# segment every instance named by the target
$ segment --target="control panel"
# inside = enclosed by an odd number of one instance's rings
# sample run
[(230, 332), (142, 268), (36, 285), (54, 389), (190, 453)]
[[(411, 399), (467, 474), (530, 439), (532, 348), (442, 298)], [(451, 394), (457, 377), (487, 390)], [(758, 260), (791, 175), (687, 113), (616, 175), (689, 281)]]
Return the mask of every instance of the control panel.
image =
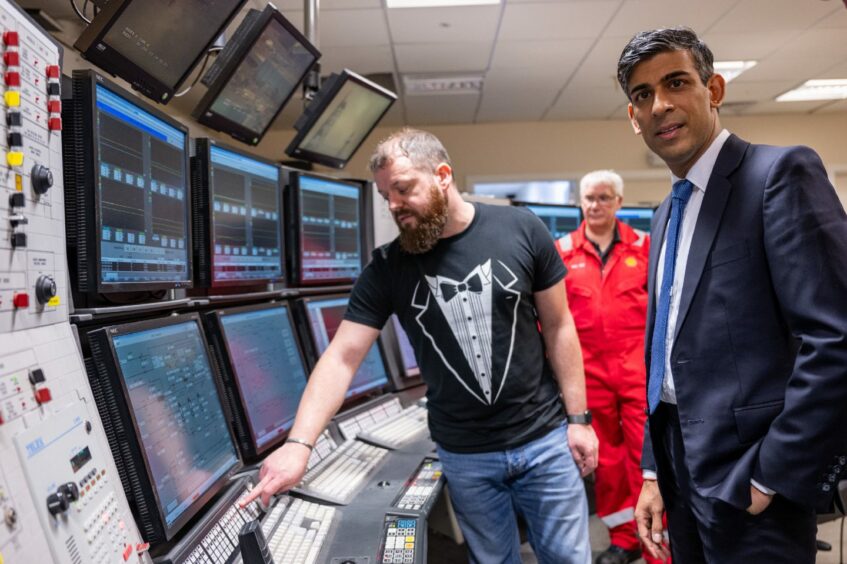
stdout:
[(62, 179), (60, 75), (60, 49), (33, 23), (8, 1), (0, 1), (0, 52), (2, 56), (2, 72), (0, 110), (0, 283), (0, 333), (56, 323), (67, 318), (67, 287)]
[(421, 518), (387, 513), (384, 520), (382, 541), (376, 562), (386, 564), (416, 564), (425, 562), (426, 529)]
[(438, 498), (444, 482), (441, 462), (431, 458), (426, 458), (408, 482), (393, 506), (400, 509), (428, 514)]

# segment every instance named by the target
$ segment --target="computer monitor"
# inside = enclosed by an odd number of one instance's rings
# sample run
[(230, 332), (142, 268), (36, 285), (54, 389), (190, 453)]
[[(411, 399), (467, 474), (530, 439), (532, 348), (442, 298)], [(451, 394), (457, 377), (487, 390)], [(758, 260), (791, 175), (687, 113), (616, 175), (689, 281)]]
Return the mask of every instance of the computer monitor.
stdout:
[(581, 209), (576, 206), (541, 204), (523, 202), (514, 202), (515, 205), (519, 205), (525, 207), (531, 211), (542, 220), (554, 239), (558, 239), (577, 229), (581, 223), (582, 219)]
[[(326, 296), (302, 298), (298, 302), (298, 322), (313, 367), (330, 343), (343, 319), (349, 300), (349, 295), (330, 295)], [(352, 399), (381, 388), (388, 383), (388, 375), (379, 344), (377, 341), (369, 351), (355, 375), (346, 395), (346, 399)]]
[(234, 472), (240, 468), (237, 450), (227, 425), (206, 343), (197, 313), (102, 328), (87, 334), (92, 355), (87, 364), (93, 392), (120, 475), (136, 521), (146, 541), (157, 544), (171, 540), (225, 485)]
[(63, 103), (63, 152), (68, 254), (76, 292), (100, 294), (191, 287), (192, 279), (189, 216), (189, 139), (187, 127), (146, 104), (93, 71), (87, 70), (73, 72), (73, 97)]
[(212, 311), (205, 315), (211, 343), (217, 360), (229, 410), (228, 414), (244, 459), (253, 460), (282, 442), (293, 423), (300, 400), (306, 385), (307, 371), (304, 358), (297, 338), (288, 303), (274, 303)]
[(421, 374), (413, 347), (397, 316), (393, 314), (381, 333), (381, 339), (386, 360), (394, 387), (399, 390), (418, 385), (422, 382)]
[(288, 214), (290, 263), (291, 281), (299, 286), (340, 284), (351, 283), (361, 273), (363, 260), (362, 195), (362, 185), (353, 182), (343, 181), (310, 173), (291, 171), (288, 175), (286, 206)]
[(238, 0), (108, 0), (79, 37), (74, 46), (88, 60), (104, 70), (125, 80), (144, 95), (160, 103), (168, 103), (177, 89), (246, 1)]
[(320, 56), (320, 52), (271, 4), (262, 11), (252, 9), (203, 80), (210, 87), (192, 114), (200, 123), (229, 134), (237, 140), (252, 145), (257, 145), (313, 64)]
[(253, 285), (283, 281), (284, 269), (281, 169), (278, 165), (234, 149), (210, 139), (200, 138), (195, 141), (195, 155), (192, 159), (193, 244), (196, 285), (206, 287), (220, 287)]
[(333, 74), (326, 80), (315, 99), (294, 125), (298, 132), (285, 150), (289, 156), (335, 168), (343, 168), (397, 98), (395, 94), (345, 68), (340, 74)]
[(649, 233), (651, 229), (651, 223), (654, 212), (654, 208), (646, 207), (625, 206), (620, 208), (616, 214), (618, 219), (632, 227)]

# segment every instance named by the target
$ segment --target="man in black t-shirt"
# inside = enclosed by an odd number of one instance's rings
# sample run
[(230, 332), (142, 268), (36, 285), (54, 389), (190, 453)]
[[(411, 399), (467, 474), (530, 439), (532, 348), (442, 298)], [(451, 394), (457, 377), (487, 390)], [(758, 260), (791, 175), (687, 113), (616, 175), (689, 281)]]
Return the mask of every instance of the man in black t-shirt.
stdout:
[(531, 544), (540, 563), (590, 563), (586, 502), (580, 478), (595, 469), (598, 447), (587, 410), (580, 349), (562, 281), (566, 271), (548, 232), (535, 216), (524, 209), (470, 204), (462, 200), (453, 179), (449, 156), (439, 140), (427, 132), (404, 129), (380, 143), (370, 163), (377, 185), (400, 229), (400, 237), (377, 250), (354, 288), (345, 319), (312, 373), (287, 444), (268, 457), (260, 472), (261, 481), (250, 496), (264, 498), (297, 485), (305, 470), (311, 446), (340, 406), (353, 375), (392, 312), (397, 314), (414, 348), (427, 387), (429, 426), (443, 465), (457, 517), (469, 547), (472, 562), (520, 562), (516, 510), (526, 519)]

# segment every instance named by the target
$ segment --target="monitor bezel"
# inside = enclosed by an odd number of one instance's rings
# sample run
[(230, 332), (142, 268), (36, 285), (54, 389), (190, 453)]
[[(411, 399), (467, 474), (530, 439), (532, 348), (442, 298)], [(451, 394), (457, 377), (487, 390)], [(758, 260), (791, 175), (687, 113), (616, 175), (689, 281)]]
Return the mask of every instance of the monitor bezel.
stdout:
[(305, 382), (308, 383), (310, 366), (304, 353), (293, 312), (294, 304), (289, 301), (277, 301), (273, 302), (213, 310), (205, 314), (215, 323), (215, 329), (220, 333), (224, 364), (221, 368), (220, 376), (227, 380), (222, 384), (226, 387), (233, 386), (238, 404), (238, 412), (231, 415), (238, 417), (250, 435), (251, 447), (250, 451), (241, 453), (246, 457), (255, 458), (280, 445), (288, 435), (296, 418), (296, 410), (283, 431), (262, 446), (258, 446), (258, 439), (245, 402), (245, 394), (236, 368), (232, 360), (232, 352), (223, 321), (228, 316), (273, 309), (283, 309), (289, 322), (296, 348), (304, 370)]
[[(204, 225), (194, 216), (192, 224), (192, 259), (196, 264), (194, 273), (195, 285), (210, 288), (220, 288), (252, 286), (285, 282), (287, 277), (285, 223), (286, 219), (286, 205), (283, 193), (285, 174), (279, 164), (209, 138), (195, 138), (195, 154), (192, 158), (192, 165), (199, 167), (196, 176), (193, 170), (191, 175), (192, 193), (192, 203), (195, 207), (194, 214), (202, 214)], [(216, 281), (214, 277), (215, 267), (214, 236), (214, 216), (212, 190), (208, 190), (206, 194), (202, 193), (203, 186), (210, 188), (211, 152), (213, 146), (278, 169), (277, 190), (279, 208), (278, 231), (280, 250), (279, 256), (280, 276), (240, 280)], [(208, 273), (203, 265), (201, 272), (201, 243), (205, 243), (207, 256), (205, 257)]]
[(166, 104), (171, 100), (178, 87), (185, 81), (199, 62), (207, 53), (210, 47), (242, 9), (247, 0), (236, 0), (236, 6), (191, 63), (174, 85), (168, 85), (138, 66), (116, 49), (104, 42), (105, 37), (132, 2), (141, 0), (109, 0), (93, 18), (74, 44), (74, 48), (80, 52), (82, 57), (111, 75), (124, 79), (136, 90), (157, 103)]
[[(249, 34), (223, 67), (218, 77), (209, 88), (194, 110), (192, 116), (200, 123), (215, 130), (228, 134), (236, 140), (252, 146), (257, 145), (268, 131), (282, 110), (297, 91), (297, 87), (303, 80), (321, 57), (321, 52), (280, 12), (269, 3), (260, 14)], [(280, 104), (265, 128), (259, 132), (251, 130), (213, 111), (212, 107), (221, 92), (227, 85), (246, 57), (251, 51), (262, 34), (273, 21), (279, 22), (287, 32), (313, 55), (314, 59), (297, 81), (289, 94)]]
[[(290, 275), (289, 281), (299, 287), (343, 285), (353, 283), (361, 274), (365, 266), (366, 254), (364, 195), (363, 185), (358, 182), (336, 178), (308, 171), (286, 169), (285, 188), (288, 231), (288, 271)], [(303, 176), (310, 177), (339, 184), (357, 189), (359, 194), (359, 239), (360, 259), (359, 272), (356, 276), (331, 278), (316, 280), (303, 280), (302, 253), (303, 255), (301, 231), (301, 180)]]
[(131, 422), (135, 446), (144, 464), (145, 479), (155, 502), (158, 521), (164, 532), (166, 541), (170, 541), (188, 523), (216, 496), (223, 490), (230, 478), (243, 467), (237, 444), (227, 421), (227, 431), (236, 456), (236, 462), (229, 468), (211, 485), (207, 491), (192, 502), (184, 512), (169, 526), (166, 520), (158, 490), (153, 481), (148, 456), (140, 438), (139, 426), (131, 402), (114, 342), (114, 337), (190, 322), (194, 322), (207, 354), (207, 359), (223, 416), (226, 422), (226, 413), (223, 400), (223, 395), (212, 354), (198, 312), (162, 318), (157, 318), (117, 325), (109, 326), (103, 328), (113, 365), (109, 371), (117, 381), (127, 416)]
[[(93, 210), (95, 222), (94, 260), (95, 293), (104, 294), (127, 292), (139, 292), (187, 288), (193, 287), (192, 235), (191, 216), (190, 137), (188, 128), (180, 122), (135, 96), (93, 70), (83, 70), (72, 73), (75, 86), (83, 86), (83, 100), (74, 100), (78, 104), (87, 104), (82, 110), (84, 124), (83, 131), (78, 132), (85, 138), (89, 156), (82, 157), (87, 161), (82, 184), (91, 187), (94, 203)], [(97, 114), (97, 99), (96, 88), (98, 84), (106, 88), (112, 93), (169, 125), (181, 131), (185, 137), (183, 148), (184, 152), (183, 160), (186, 184), (185, 188), (186, 262), (186, 274), (184, 280), (147, 282), (125, 282), (107, 283), (103, 281), (101, 264), (102, 252), (102, 222), (101, 201), (99, 189), (100, 175), (99, 133), (95, 122)], [(80, 209), (76, 213), (86, 213)], [(89, 241), (83, 245), (89, 245), (93, 242)]]
[[(396, 313), (391, 316), (380, 334), (380, 338), (385, 356), (385, 361), (388, 366), (390, 378), (393, 386), (395, 390), (401, 390), (413, 387), (424, 383), (419, 365), (409, 372), (406, 368), (400, 343), (400, 339), (395, 327), (393, 318), (397, 315)], [(400, 323), (399, 318), (397, 318), (397, 323)]]
[[(291, 157), (316, 163), (332, 168), (342, 169), (358, 150), (397, 100), (397, 96), (388, 90), (345, 68), (335, 79), (327, 81), (303, 116), (304, 122), (300, 124), (297, 132), (285, 150), (286, 154)], [(323, 114), (348, 81), (356, 84), (391, 101), (387, 107), (371, 125), (351, 153), (349, 159), (344, 159), (307, 150), (299, 147)]]
[[(299, 318), (298, 326), (301, 331), (300, 338), (306, 349), (310, 372), (310, 376), (322, 354), (318, 352), (316, 338), (313, 332), (308, 310), (308, 304), (313, 302), (346, 299), (349, 305), (350, 293), (334, 293), (300, 297), (295, 301), (297, 314)], [(348, 395), (350, 388), (345, 391), (344, 405), (348, 405), (362, 397), (377, 392), (382, 393), (391, 383), (391, 372), (386, 361), (386, 354), (381, 340), (378, 336), (372, 346), (376, 346), (386, 377), (386, 382), (377, 386), (373, 386), (355, 394)]]

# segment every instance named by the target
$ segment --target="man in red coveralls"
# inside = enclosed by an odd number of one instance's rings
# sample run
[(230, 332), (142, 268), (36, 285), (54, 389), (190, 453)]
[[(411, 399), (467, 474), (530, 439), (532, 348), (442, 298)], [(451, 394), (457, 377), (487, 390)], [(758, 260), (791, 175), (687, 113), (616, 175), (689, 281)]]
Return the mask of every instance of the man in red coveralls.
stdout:
[[(580, 200), (585, 219), (578, 229), (557, 241), (557, 248), (568, 270), (566, 281), (568, 300), (578, 330), (585, 366), (588, 405), (600, 446), (595, 488), (597, 513), (609, 530), (611, 546), (597, 557), (596, 564), (622, 564), (636, 560), (642, 555), (634, 519), (634, 510), (642, 484), (640, 464), (645, 418), (646, 398), (645, 393), (644, 334), (646, 314), (649, 234), (634, 229), (616, 219), (616, 213), (622, 204), (623, 180), (613, 171), (599, 170), (587, 174), (580, 181)], [(654, 561), (645, 553), (648, 562)]]

